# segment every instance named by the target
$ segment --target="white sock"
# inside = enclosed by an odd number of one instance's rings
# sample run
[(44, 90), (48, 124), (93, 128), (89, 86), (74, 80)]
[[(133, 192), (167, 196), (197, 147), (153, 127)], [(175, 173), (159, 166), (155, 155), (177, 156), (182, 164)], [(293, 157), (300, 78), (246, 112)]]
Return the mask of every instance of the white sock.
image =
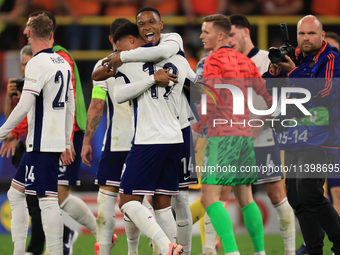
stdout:
[(155, 217), (158, 224), (162, 229), (168, 237), (172, 243), (176, 243), (176, 238), (177, 232), (176, 227), (176, 223), (174, 219), (173, 214), (171, 210), (171, 206), (168, 207), (163, 209), (153, 211), (155, 212)]
[(216, 251), (215, 247), (216, 243), (217, 234), (210, 220), (210, 218), (206, 212), (204, 216), (205, 228), (205, 249), (209, 249), (208, 250), (213, 252), (213, 254), (217, 254)]
[(177, 232), (177, 235), (178, 243), (182, 245), (184, 251), (183, 255), (190, 255), (191, 253), (192, 231), (192, 217), (190, 209), (189, 200), (189, 191), (187, 190), (180, 190), (178, 195), (173, 195), (172, 198), (171, 203), (174, 210), (176, 214)]
[(295, 252), (295, 218), (293, 210), (289, 204), (286, 197), (281, 202), (276, 205), (274, 205), (275, 210), (276, 208), (279, 224), (280, 231), (284, 242), (285, 248), (285, 254), (287, 255), (291, 253), (292, 254), (291, 252)]
[(138, 255), (138, 249), (139, 241), (140, 231), (130, 219), (124, 215), (124, 225), (127, 238), (128, 248), (128, 255)]
[(12, 215), (11, 226), (11, 230), (12, 240), (14, 244), (14, 251), (13, 255), (17, 255), (24, 254), (25, 252), (27, 234), (29, 222), (29, 216), (27, 207), (26, 198), (25, 194), (17, 190), (12, 187), (11, 186), (7, 193), (7, 196), (10, 203), (11, 211)]
[[(147, 198), (145, 195), (142, 202), (142, 205), (149, 209), (151, 213), (155, 216), (155, 214), (154, 210), (152, 206), (147, 199)], [(153, 249), (153, 255), (157, 255), (161, 254), (161, 251), (154, 241), (150, 240), (150, 244), (149, 245), (151, 244)]]
[(153, 215), (154, 213), (154, 211), (152, 206), (147, 199), (147, 198), (145, 195), (142, 202), (142, 206), (143, 205), (152, 212)]
[(225, 255), (240, 255), (239, 251), (235, 251), (237, 252), (226, 253)]
[(60, 206), (60, 208), (64, 210), (69, 216), (79, 223), (83, 225), (89, 229), (93, 234), (96, 238), (96, 219), (95, 217), (87, 205), (80, 199), (70, 194), (63, 202)]
[(41, 210), (41, 214), (43, 229), (45, 234), (46, 240), (46, 246), (50, 251), (52, 255), (63, 255), (63, 221), (61, 211), (58, 202), (58, 198), (50, 197), (45, 197), (43, 198), (39, 198), (39, 206)]
[(169, 250), (169, 245), (171, 242), (167, 236), (161, 228), (157, 223), (155, 218), (149, 210), (138, 201), (131, 201), (126, 203), (121, 207), (121, 211), (139, 228), (139, 230), (143, 232), (146, 236), (154, 241), (164, 254), (167, 254)]
[(115, 206), (118, 194), (114, 192), (108, 191), (100, 188), (98, 192), (97, 200), (98, 208), (98, 215), (96, 220), (97, 226), (97, 240), (99, 244), (100, 250), (101, 255), (111, 255), (112, 237), (114, 232), (116, 220), (115, 210)]

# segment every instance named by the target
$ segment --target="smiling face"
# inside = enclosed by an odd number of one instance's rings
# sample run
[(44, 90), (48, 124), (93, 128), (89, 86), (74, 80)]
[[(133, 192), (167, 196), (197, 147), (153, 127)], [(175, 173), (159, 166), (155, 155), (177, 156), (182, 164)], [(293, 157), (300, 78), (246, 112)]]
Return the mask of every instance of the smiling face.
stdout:
[(307, 16), (300, 20), (297, 26), (297, 39), (299, 48), (300, 48), (304, 55), (312, 55), (316, 54), (321, 47), (324, 39), (325, 33), (322, 29), (322, 25), (321, 24), (317, 18), (313, 16)]
[(146, 43), (152, 43), (155, 45), (159, 44), (161, 31), (163, 28), (163, 23), (160, 19), (160, 18), (155, 12), (149, 11), (144, 11), (139, 14), (136, 21), (139, 31), (139, 33), (143, 39)]

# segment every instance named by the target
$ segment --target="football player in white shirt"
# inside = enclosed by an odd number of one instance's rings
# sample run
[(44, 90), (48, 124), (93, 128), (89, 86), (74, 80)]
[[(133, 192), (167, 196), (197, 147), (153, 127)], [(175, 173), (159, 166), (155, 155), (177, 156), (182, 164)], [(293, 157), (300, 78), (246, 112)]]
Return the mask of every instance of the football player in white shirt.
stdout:
[[(176, 230), (171, 211), (171, 195), (178, 193), (178, 177), (177, 170), (180, 163), (180, 154), (183, 140), (180, 123), (178, 119), (179, 114), (180, 98), (186, 76), (196, 77), (185, 59), (178, 54), (166, 60), (155, 64), (150, 62), (144, 63), (133, 62), (122, 65), (117, 70), (114, 96), (118, 103), (129, 100), (133, 101), (135, 121), (135, 131), (132, 148), (126, 160), (120, 187), (120, 208), (136, 225), (142, 231), (157, 244), (163, 254), (178, 254), (182, 248), (171, 243), (170, 239), (175, 243)], [(139, 35), (138, 28), (134, 23), (119, 28), (113, 37), (118, 50), (128, 50), (145, 44)], [(166, 72), (162, 69), (156, 72), (160, 68), (170, 69), (175, 75), (180, 70), (177, 86), (160, 87), (154, 83), (162, 75), (177, 83), (173, 77), (178, 77)], [(153, 202), (157, 222), (154, 219), (152, 214), (140, 203), (145, 194), (154, 195)], [(167, 236), (157, 223), (164, 225), (164, 221), (167, 221), (165, 231)], [(169, 80), (165, 81), (162, 85), (167, 85)]]
[[(261, 173), (258, 174), (259, 181), (254, 184), (263, 184), (269, 198), (277, 213), (280, 231), (285, 245), (285, 255), (291, 255), (295, 254), (295, 219), (293, 210), (289, 204), (282, 184), (283, 174), (282, 172), (276, 172)], [(250, 23), (244, 15), (236, 14), (230, 16), (231, 24), (231, 31), (228, 40), (228, 45), (238, 51), (252, 59), (257, 67), (261, 75), (267, 71), (270, 63), (268, 56), (268, 52), (257, 48), (253, 45), (250, 35)], [(267, 124), (262, 128), (261, 132), (254, 141), (256, 161), (256, 165), (277, 166), (281, 166), (280, 152), (275, 142), (272, 129)], [(264, 99), (253, 93), (254, 108), (259, 109), (267, 109)], [(258, 119), (257, 115), (252, 115), (251, 118)]]
[(49, 40), (53, 35), (53, 21), (45, 14), (41, 14), (29, 23), (27, 34), (34, 56), (27, 64), (25, 72), (25, 81), (21, 99), (5, 123), (0, 129), (0, 142), (4, 139), (11, 130), (27, 115), (28, 121), (28, 135), (26, 141), (27, 152), (21, 162), (7, 194), (10, 202), (12, 214), (12, 222), (11, 231), (14, 244), (14, 254), (24, 254), (28, 227), (28, 212), (24, 193), (39, 196), (39, 205), (41, 210), (43, 226), (46, 238), (46, 243), (52, 255), (63, 255), (62, 247), (63, 225), (61, 213), (58, 203), (57, 192), (59, 156), (66, 166), (73, 161), (70, 149), (71, 145), (70, 140), (72, 130), (74, 110), (73, 89), (70, 83), (71, 69), (69, 64), (49, 47)]
[[(108, 67), (113, 70), (123, 62), (132, 62), (136, 61), (149, 62), (156, 62), (167, 58), (180, 52), (184, 53), (182, 37), (178, 34), (174, 33), (161, 34), (161, 30), (164, 26), (159, 13), (156, 8), (148, 7), (144, 7), (137, 12), (136, 19), (140, 34), (145, 42), (153, 43), (157, 47), (151, 47), (145, 48), (143, 47), (128, 51), (114, 53), (110, 55), (106, 61), (108, 63)], [(177, 237), (180, 243), (183, 244), (184, 254), (190, 254), (191, 248), (191, 243), (192, 221), (189, 205), (189, 199), (188, 186), (196, 184), (197, 180), (196, 173), (188, 170), (191, 170), (195, 168), (194, 161), (195, 163), (194, 154), (189, 152), (194, 146), (190, 143), (191, 139), (191, 131), (188, 125), (184, 124), (184, 119), (191, 118), (191, 112), (188, 111), (188, 116), (180, 119), (185, 143), (186, 144), (184, 154), (181, 158), (181, 170), (179, 173), (180, 193), (172, 198), (172, 206), (176, 213), (177, 231)], [(183, 103), (188, 104), (187, 99), (183, 97), (184, 101)]]
[[(126, 158), (131, 147), (131, 141), (133, 137), (133, 114), (128, 102), (118, 105), (113, 96), (113, 90), (115, 82), (115, 78), (111, 77), (104, 81), (93, 81), (92, 97), (87, 116), (87, 124), (83, 144), (81, 156), (83, 162), (86, 166), (91, 167), (90, 161), (92, 160), (92, 148), (90, 143), (102, 117), (105, 99), (108, 107), (107, 116), (107, 128), (103, 142), (102, 152), (96, 176), (95, 184), (99, 185), (98, 197), (97, 200), (98, 206), (97, 229), (97, 240), (99, 245), (100, 255), (106, 255), (111, 254), (112, 238), (115, 226), (115, 207), (118, 194), (122, 169)], [(109, 40), (115, 51), (115, 46), (113, 42), (113, 35), (118, 27), (131, 22), (123, 18), (118, 18), (111, 24)], [(94, 70), (101, 66), (102, 60), (99, 60), (95, 66)]]

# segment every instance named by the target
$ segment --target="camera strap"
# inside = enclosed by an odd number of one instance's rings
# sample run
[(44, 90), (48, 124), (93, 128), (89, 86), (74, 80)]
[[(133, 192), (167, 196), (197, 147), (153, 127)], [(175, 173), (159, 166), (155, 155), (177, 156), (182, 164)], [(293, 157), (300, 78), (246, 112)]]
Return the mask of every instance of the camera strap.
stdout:
[(313, 68), (315, 65), (315, 63), (316, 55), (314, 55), (313, 59), (309, 66), (310, 69), (308, 73), (309, 76), (313, 77), (313, 71), (312, 73)]

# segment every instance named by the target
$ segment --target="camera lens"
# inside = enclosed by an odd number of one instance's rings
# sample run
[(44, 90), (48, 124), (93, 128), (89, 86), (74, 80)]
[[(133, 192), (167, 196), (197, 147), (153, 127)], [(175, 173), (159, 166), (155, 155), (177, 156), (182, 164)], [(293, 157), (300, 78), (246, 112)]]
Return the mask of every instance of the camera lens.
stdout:
[(288, 53), (287, 49), (283, 48), (272, 48), (274, 49), (270, 49), (269, 52), (268, 56), (272, 63), (277, 64), (275, 63), (283, 62), (287, 62), (286, 58), (285, 60), (285, 55), (289, 54)]
[(282, 56), (281, 52), (279, 48), (272, 48), (274, 49), (270, 49), (269, 52), (268, 56), (272, 63), (277, 63), (281, 62)]

